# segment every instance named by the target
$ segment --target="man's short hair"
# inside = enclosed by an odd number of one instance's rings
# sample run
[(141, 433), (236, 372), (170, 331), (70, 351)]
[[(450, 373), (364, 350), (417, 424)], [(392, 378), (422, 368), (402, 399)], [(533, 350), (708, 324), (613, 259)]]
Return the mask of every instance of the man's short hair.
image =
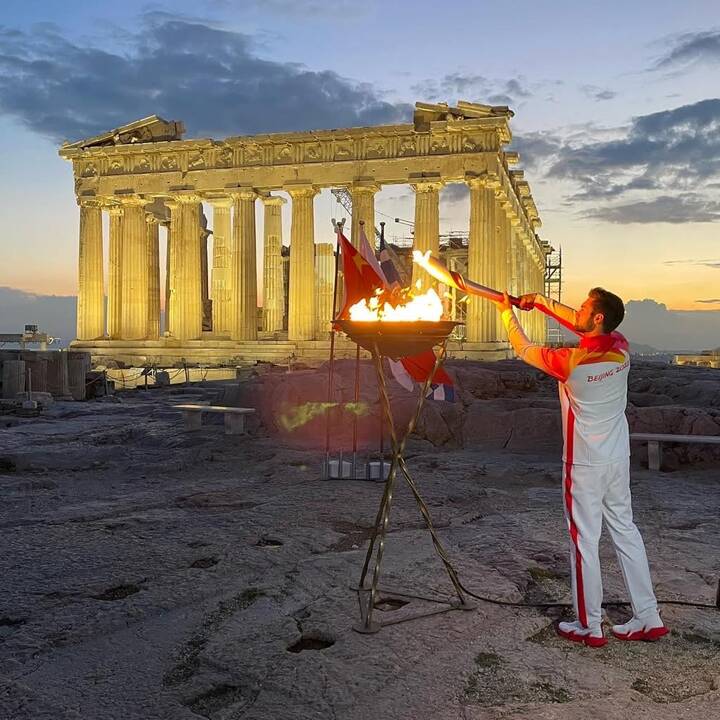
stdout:
[(604, 317), (603, 326), (603, 332), (608, 333), (613, 331), (619, 326), (623, 319), (625, 313), (624, 304), (620, 297), (600, 287), (590, 289), (589, 296), (593, 301), (593, 308), (595, 313), (602, 313)]

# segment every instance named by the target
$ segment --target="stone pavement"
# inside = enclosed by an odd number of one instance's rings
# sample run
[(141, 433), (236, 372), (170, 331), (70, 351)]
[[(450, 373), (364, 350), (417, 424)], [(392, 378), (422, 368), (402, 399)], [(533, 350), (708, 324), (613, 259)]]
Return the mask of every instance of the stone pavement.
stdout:
[[(186, 395), (163, 391), (128, 393), (117, 403), (57, 403), (48, 416), (31, 419), (0, 417), (0, 531), (2, 538), (0, 613), (0, 719), (149, 719), (274, 720), (314, 718), (371, 719), (620, 718), (717, 718), (720, 697), (720, 611), (666, 606), (661, 611), (673, 634), (657, 644), (611, 642), (595, 651), (557, 639), (551, 627), (563, 612), (482, 604), (473, 612), (454, 611), (388, 626), (376, 635), (359, 635), (350, 628), (358, 618), (357, 601), (349, 586), (357, 581), (383, 486), (364, 482), (324, 482), (319, 479), (320, 452), (286, 448), (260, 429), (247, 439), (224, 435), (220, 424), (187, 434), (171, 404), (215, 398), (211, 389)], [(463, 582), (480, 594), (506, 601), (569, 601), (569, 581), (556, 452), (489, 447), (438, 449), (425, 440), (413, 440), (408, 461)], [(633, 467), (635, 514), (646, 541), (658, 596), (713, 603), (720, 571), (720, 486), (717, 463), (708, 462), (661, 474)], [(381, 585), (421, 596), (448, 596), (448, 583), (408, 489), (400, 485), (394, 502)], [(607, 599), (625, 598), (613, 548), (603, 539), (602, 554)], [(391, 602), (376, 613), (384, 619), (407, 617), (436, 607), (427, 601), (413, 600), (402, 608)], [(625, 610), (611, 609), (611, 621), (626, 617)]]

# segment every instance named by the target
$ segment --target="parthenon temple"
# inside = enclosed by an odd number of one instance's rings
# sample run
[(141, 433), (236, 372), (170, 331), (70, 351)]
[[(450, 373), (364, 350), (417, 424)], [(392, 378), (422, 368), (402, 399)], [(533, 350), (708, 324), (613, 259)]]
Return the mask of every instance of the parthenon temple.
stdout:
[[(278, 360), (292, 356), (310, 362), (326, 358), (332, 309), (334, 245), (317, 239), (332, 237), (332, 227), (318, 234), (314, 217), (314, 199), (324, 188), (343, 188), (352, 200), (350, 241), (357, 246), (361, 220), (371, 241), (376, 223), (375, 196), (386, 185), (410, 185), (415, 195), (413, 247), (438, 254), (475, 281), (514, 293), (543, 292), (548, 244), (537, 237), (541, 219), (522, 170), (510, 169), (519, 162), (517, 153), (509, 152), (511, 109), (458, 101), (457, 105), (417, 103), (412, 123), (380, 126), (207, 139), (183, 140), (184, 124), (152, 116), (90, 139), (62, 145), (59, 155), (72, 162), (79, 209), (79, 288), (75, 348), (89, 350), (96, 361), (170, 366), (178, 362), (228, 364), (249, 360)], [(448, 348), (451, 357), (493, 360), (508, 356), (508, 346), (493, 307), (487, 300), (453, 298), (449, 312), (465, 322)], [(454, 248), (440, 245), (440, 191), (444, 184), (465, 183), (469, 189), (470, 214), (466, 238)], [(521, 314), (532, 340), (545, 339), (545, 325), (538, 313)], [(283, 198), (278, 191), (290, 198), (289, 248), (283, 244)], [(263, 237), (259, 254), (256, 232), (256, 203), (264, 205)], [(167, 228), (165, 273), (161, 273), (161, 225)], [(340, 342), (340, 355), (355, 350)], [(204, 207), (212, 207), (210, 228)], [(208, 253), (208, 235), (212, 234), (212, 253)]]

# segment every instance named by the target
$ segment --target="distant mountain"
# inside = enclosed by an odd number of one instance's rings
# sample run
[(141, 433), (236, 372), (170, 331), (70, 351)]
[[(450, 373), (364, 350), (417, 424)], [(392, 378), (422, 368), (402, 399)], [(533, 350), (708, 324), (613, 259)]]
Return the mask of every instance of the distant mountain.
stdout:
[(66, 346), (75, 338), (76, 330), (75, 320), (76, 316), (76, 296), (39, 295), (8, 287), (0, 287), (0, 333), (22, 333), (25, 324), (36, 324), (40, 330), (60, 339), (59, 346)]
[[(674, 355), (679, 353), (694, 354), (718, 346), (720, 342), (720, 310), (698, 311), (684, 311), (670, 310), (663, 304), (651, 299), (645, 299), (640, 301), (632, 300), (626, 303), (626, 316), (618, 330), (629, 339), (632, 352), (643, 355), (660, 354)], [(569, 342), (573, 343), (577, 341), (577, 336), (561, 327), (562, 336)]]
[(626, 302), (626, 317), (619, 330), (634, 344), (646, 344), (656, 348), (661, 348), (663, 352), (691, 354), (715, 347), (720, 343), (720, 310), (694, 311), (686, 311), (670, 310), (663, 304), (651, 299), (645, 299), (640, 301), (634, 300)]
[(653, 355), (658, 354), (661, 352), (656, 348), (649, 345), (645, 345), (643, 344), (630, 342), (630, 351), (632, 354), (645, 355)]

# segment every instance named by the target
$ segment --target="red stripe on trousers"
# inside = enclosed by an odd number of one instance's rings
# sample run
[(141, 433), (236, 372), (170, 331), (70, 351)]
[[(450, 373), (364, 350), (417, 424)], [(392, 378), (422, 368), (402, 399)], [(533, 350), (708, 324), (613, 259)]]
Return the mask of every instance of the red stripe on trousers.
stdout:
[(582, 569), (582, 557), (578, 543), (579, 532), (572, 514), (572, 469), (573, 457), (574, 425), (575, 419), (572, 407), (568, 405), (566, 440), (565, 487), (565, 500), (569, 521), (570, 534), (575, 550), (576, 578), (576, 586), (579, 621), (583, 627), (588, 628), (584, 592)]

